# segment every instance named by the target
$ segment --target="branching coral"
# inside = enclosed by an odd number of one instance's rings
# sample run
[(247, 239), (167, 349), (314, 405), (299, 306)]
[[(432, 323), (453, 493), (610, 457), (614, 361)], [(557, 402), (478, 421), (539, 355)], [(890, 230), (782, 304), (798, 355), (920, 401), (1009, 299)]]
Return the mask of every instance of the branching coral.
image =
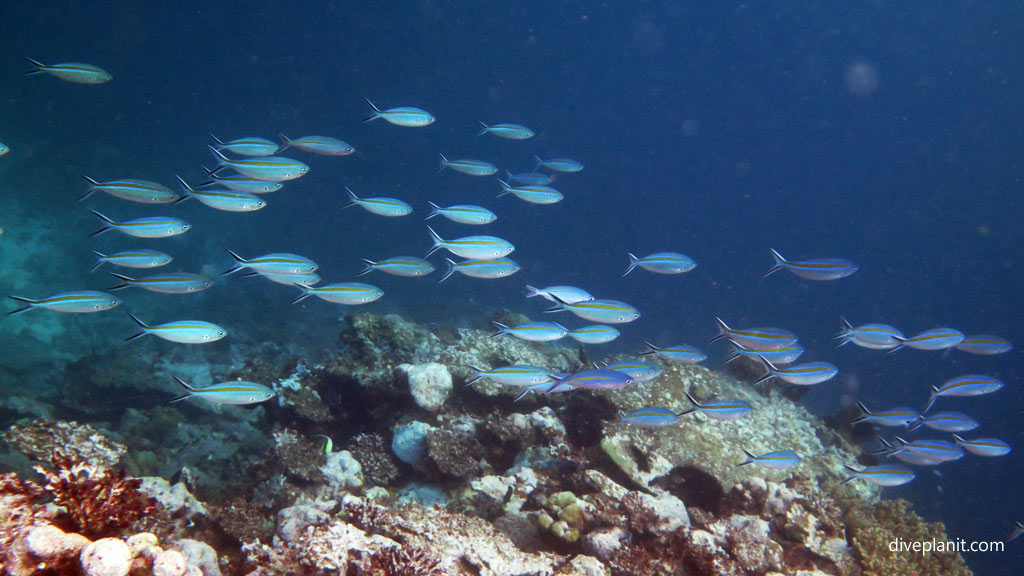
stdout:
[(437, 560), (433, 558), (422, 549), (414, 547), (405, 547), (393, 546), (383, 548), (371, 556), (370, 570), (367, 575), (380, 576), (444, 576), (445, 572), (441, 569)]
[(53, 502), (64, 510), (54, 519), (54, 523), (66, 531), (78, 532), (91, 539), (116, 535), (134, 523), (156, 512), (157, 506), (154, 500), (142, 494), (139, 490), (141, 480), (128, 478), (124, 472), (112, 472), (81, 461), (77, 461), (56, 449), (48, 460), (53, 470), (38, 465), (34, 468), (46, 479), (42, 489), (53, 498)]

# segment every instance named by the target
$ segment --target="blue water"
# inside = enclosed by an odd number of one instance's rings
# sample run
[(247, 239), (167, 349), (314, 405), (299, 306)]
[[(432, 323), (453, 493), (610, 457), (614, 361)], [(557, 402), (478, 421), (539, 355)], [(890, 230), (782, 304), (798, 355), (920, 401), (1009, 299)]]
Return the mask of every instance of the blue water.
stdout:
[[(1010, 441), (1019, 451), (999, 460), (968, 457), (891, 494), (910, 498), (927, 518), (944, 520), (952, 537), (983, 540), (1002, 539), (1021, 513), (1021, 348), (996, 358), (906, 350), (892, 355), (830, 344), (842, 314), (855, 323), (887, 322), (910, 334), (940, 326), (1000, 335), (1023, 346), (1020, 249), (1024, 241), (1020, 112), (1024, 107), (1024, 9), (1015, 3), (962, 2), (809, 4), (635, 2), (596, 6), (588, 2), (455, 3), (426, 1), (261, 7), (246, 3), (176, 2), (173, 11), (138, 2), (132, 8), (98, 9), (54, 3), (4, 7), (0, 140), (13, 148), (0, 162), (10, 214), (42, 221), (72, 241), (65, 251), (33, 258), (37, 297), (66, 289), (107, 287), (103, 274), (88, 275), (90, 251), (127, 247), (114, 233), (85, 240), (98, 225), (88, 207), (118, 218), (170, 213), (193, 222), (195, 229), (181, 239), (137, 244), (174, 252), (177, 270), (227, 269), (227, 247), (247, 256), (286, 250), (315, 258), (325, 282), (349, 281), (363, 267), (358, 259), (423, 254), (431, 244), (423, 222), (427, 202), (483, 204), (499, 214), (499, 222), (473, 230), (437, 219), (431, 222), (444, 237), (488, 233), (513, 240), (523, 271), (499, 282), (455, 276), (443, 284), (374, 274), (364, 278), (386, 289), (385, 299), (363, 310), (483, 327), (499, 307), (541, 318), (541, 302), (522, 300), (522, 285), (576, 284), (599, 296), (629, 301), (645, 313), (616, 343), (590, 352), (639, 351), (641, 341), (702, 344), (715, 334), (714, 315), (736, 326), (782, 326), (799, 334), (810, 359), (834, 361), (842, 375), (804, 398), (813, 410), (825, 415), (856, 398), (874, 406), (924, 403), (929, 386), (968, 371), (992, 374), (1009, 383), (996, 397), (940, 401), (942, 409), (962, 409), (983, 421), (982, 433)], [(312, 165), (311, 174), (266, 197), (270, 206), (254, 214), (218, 214), (194, 202), (174, 207), (136, 206), (106, 196), (75, 203), (85, 186), (79, 177), (201, 181), (211, 132), (223, 138), (274, 134), (338, 136), (360, 149), (354, 157), (332, 158), (290, 153)], [(130, 309), (153, 317), (204, 309), (247, 339), (306, 344), (313, 356), (331, 350), (340, 310), (317, 300), (291, 307), (296, 290), (255, 280), (233, 279), (188, 301), (139, 292)], [(515, 172), (533, 169), (532, 155), (577, 157), (587, 169), (555, 180), (566, 201), (539, 207), (503, 196), (495, 180), (437, 171), (439, 154), (488, 160)], [(772, 263), (769, 247), (795, 257), (833, 256), (854, 259), (862, 270), (838, 282), (811, 283), (783, 273), (759, 280)], [(82, 61), (101, 65), (116, 76), (107, 86), (79, 86), (47, 77), (24, 77), (22, 54), (45, 62)], [(638, 271), (621, 280), (629, 250), (639, 255), (665, 250), (684, 252), (700, 263), (695, 271), (676, 278)], [(439, 118), (430, 128), (412, 129), (359, 121), (369, 113), (364, 96), (383, 106), (421, 106)], [(362, 196), (397, 196), (415, 205), (417, 215), (393, 220), (342, 207), (346, 184)], [(477, 136), (477, 121), (525, 123), (539, 133), (526, 143)], [(999, 574), (1024, 559), (1020, 541), (1003, 553), (967, 557), (978, 574)], [(725, 345), (713, 344), (711, 366), (720, 364)]]

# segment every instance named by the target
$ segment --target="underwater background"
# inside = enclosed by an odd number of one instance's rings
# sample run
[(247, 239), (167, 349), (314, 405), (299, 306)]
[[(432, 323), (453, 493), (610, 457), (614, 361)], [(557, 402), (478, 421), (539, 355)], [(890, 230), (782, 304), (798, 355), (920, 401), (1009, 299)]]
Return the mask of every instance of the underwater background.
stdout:
[[(906, 497), (927, 520), (942, 520), (953, 538), (999, 540), (1022, 518), (1022, 326), (1024, 183), (1024, 7), (1014, 2), (842, 3), (519, 2), (241, 3), (175, 2), (173, 8), (138, 2), (106, 7), (17, 2), (4, 7), (0, 141), (12, 148), (0, 161), (4, 208), (0, 218), (0, 292), (34, 298), (75, 289), (105, 290), (117, 282), (90, 255), (130, 245), (113, 233), (88, 237), (100, 225), (89, 208), (117, 219), (171, 213), (194, 224), (186, 236), (135, 243), (174, 253), (173, 270), (208, 273), (218, 284), (200, 295), (174, 296), (129, 289), (120, 310), (96, 315), (60, 315), (38, 310), (0, 320), (0, 396), (67, 394), (101, 406), (104, 417), (125, 407), (151, 407), (173, 399), (174, 382), (151, 382), (151, 394), (98, 398), (62, 379), (62, 366), (169, 345), (162, 341), (123, 343), (137, 328), (123, 309), (149, 320), (197, 316), (230, 328), (230, 337), (201, 352), (224, 357), (269, 341), (299, 352), (310, 366), (338, 353), (344, 307), (311, 299), (292, 306), (297, 290), (259, 280), (218, 276), (233, 263), (225, 248), (246, 255), (293, 251), (318, 261), (325, 282), (351, 281), (365, 259), (424, 254), (431, 245), (424, 221), (428, 202), (481, 204), (497, 212), (499, 221), (468, 233), (492, 234), (514, 241), (521, 272), (500, 280), (370, 277), (387, 295), (359, 311), (396, 313), (413, 322), (489, 329), (494, 311), (505, 309), (544, 321), (539, 302), (523, 299), (523, 285), (570, 284), (636, 305), (644, 314), (613, 343), (587, 348), (591, 359), (643, 350), (643, 341), (702, 345), (716, 334), (715, 316), (737, 326), (780, 326), (799, 334), (809, 359), (834, 362), (841, 374), (801, 397), (810, 412), (826, 417), (859, 399), (872, 406), (923, 405), (930, 387), (962, 373), (984, 373), (1007, 382), (999, 395), (965, 400), (954, 406), (983, 422), (983, 435), (1003, 438), (1016, 449), (1005, 458), (972, 459), (920, 472), (913, 484), (884, 490), (887, 497)], [(249, 214), (216, 213), (193, 201), (174, 207), (135, 205), (101, 194), (76, 203), (87, 187), (83, 179), (143, 178), (173, 186), (176, 173), (192, 183), (204, 180), (212, 134), (221, 137), (334, 135), (357, 147), (347, 158), (302, 156), (312, 172), (266, 197), (268, 208)], [(941, 326), (1003, 336), (1018, 347), (996, 356), (902, 350), (892, 355), (833, 343), (842, 316), (857, 324), (884, 321), (910, 334)], [(516, 173), (534, 170), (533, 156), (578, 158), (587, 168), (554, 180), (565, 201), (540, 207), (502, 196), (497, 180), (437, 171), (440, 152), (451, 158), (481, 158)], [(784, 273), (760, 279), (773, 263), (769, 247), (789, 257), (849, 257), (861, 266), (854, 276), (833, 282), (809, 282)], [(84, 86), (24, 75), (24, 55), (45, 62), (92, 62), (115, 74), (108, 85)], [(640, 254), (681, 251), (699, 262), (693, 273), (664, 277), (636, 271), (621, 279), (630, 252)], [(381, 106), (418, 106), (438, 119), (422, 130), (359, 122), (370, 113), (364, 97)], [(414, 205), (413, 216), (386, 220), (345, 206), (345, 185), (362, 196), (395, 196)], [(1020, 540), (1001, 553), (964, 555), (976, 574), (1005, 574), (1024, 560)], [(538, 134), (524, 143), (479, 136), (477, 122), (523, 122)], [(706, 367), (720, 368), (727, 347), (712, 343)], [(431, 223), (445, 239), (467, 228), (434, 219)], [(26, 413), (5, 403), (0, 422), (5, 428)], [(90, 420), (63, 407), (60, 417)]]

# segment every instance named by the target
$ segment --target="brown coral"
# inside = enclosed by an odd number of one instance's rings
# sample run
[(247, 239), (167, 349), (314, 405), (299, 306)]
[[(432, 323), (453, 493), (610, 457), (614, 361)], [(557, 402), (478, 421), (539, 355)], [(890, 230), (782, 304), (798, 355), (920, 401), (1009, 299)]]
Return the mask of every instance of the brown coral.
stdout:
[(383, 548), (371, 556), (370, 568), (367, 572), (367, 576), (445, 576), (445, 572), (439, 567), (439, 562), (422, 549), (415, 547), (405, 547), (394, 546)]
[(56, 449), (48, 460), (53, 470), (40, 466), (34, 467), (45, 479), (43, 490), (53, 498), (53, 503), (62, 508), (62, 512), (54, 519), (54, 524), (67, 531), (77, 532), (91, 539), (116, 535), (136, 522), (156, 512), (157, 502), (138, 491), (142, 480), (128, 478), (123, 470), (115, 473), (75, 459)]

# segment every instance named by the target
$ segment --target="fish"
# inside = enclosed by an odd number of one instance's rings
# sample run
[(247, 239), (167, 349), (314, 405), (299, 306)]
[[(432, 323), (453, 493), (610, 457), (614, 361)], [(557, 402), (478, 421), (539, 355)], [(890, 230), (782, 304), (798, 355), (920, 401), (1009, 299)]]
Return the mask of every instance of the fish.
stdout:
[(550, 176), (546, 174), (533, 172), (513, 174), (507, 170), (506, 172), (508, 181), (518, 184), (525, 185), (535, 185), (544, 186), (552, 183), (555, 180)]
[(518, 198), (526, 202), (535, 204), (546, 205), (557, 203), (564, 199), (564, 195), (556, 189), (547, 186), (533, 185), (512, 186), (500, 179), (498, 181), (504, 190), (497, 197), (513, 194)]
[(762, 361), (768, 372), (753, 382), (755, 385), (777, 377), (791, 384), (804, 386), (815, 385), (830, 380), (837, 375), (839, 371), (837, 367), (831, 363), (818, 361), (778, 367), (762, 357)]
[(959, 459), (964, 456), (964, 449), (952, 442), (941, 440), (915, 440), (909, 442), (899, 437), (895, 437), (899, 445), (887, 455), (890, 456), (902, 452), (909, 452), (927, 461), (932, 461), (938, 463), (951, 461)]
[(333, 445), (333, 439), (328, 436), (321, 434), (316, 435), (325, 439), (323, 450), (324, 454), (329, 454), (333, 452), (334, 443)]
[(57, 294), (40, 299), (32, 299), (11, 295), (10, 298), (25, 305), (21, 308), (8, 312), (8, 315), (18, 314), (36, 308), (41, 308), (64, 313), (88, 313), (99, 312), (112, 309), (121, 304), (121, 300), (115, 296), (104, 292), (94, 291), (71, 291)]
[(841, 317), (842, 331), (834, 338), (841, 341), (836, 347), (841, 347), (848, 343), (852, 343), (863, 348), (885, 350), (900, 346), (901, 339), (905, 339), (903, 333), (891, 325), (876, 323), (870, 323), (855, 327), (848, 322), (845, 318)]
[(972, 354), (983, 355), (992, 355), (1005, 353), (1012, 349), (1012, 344), (1004, 338), (992, 335), (970, 335), (963, 338), (955, 347), (958, 350)]
[(482, 128), (478, 135), (490, 134), (504, 139), (515, 140), (523, 140), (531, 138), (535, 135), (534, 131), (522, 125), (510, 123), (501, 123), (490, 125), (485, 124), (483, 121), (478, 122)]
[(755, 455), (745, 449), (742, 449), (748, 459), (736, 465), (739, 466), (745, 466), (751, 464), (757, 464), (767, 468), (777, 470), (790, 468), (800, 463), (802, 459), (799, 455), (792, 451), (788, 450), (775, 451), (764, 454), (760, 456)]
[(644, 427), (661, 427), (671, 425), (677, 422), (680, 418), (680, 414), (668, 408), (662, 407), (646, 407), (627, 413), (623, 411), (619, 412), (620, 416), (619, 425), (630, 425)]
[(584, 344), (601, 344), (610, 342), (616, 339), (620, 335), (620, 331), (610, 326), (602, 325), (592, 325), (574, 329), (568, 331), (567, 335), (577, 341)]
[(548, 370), (537, 366), (529, 365), (512, 365), (486, 370), (473, 366), (469, 366), (478, 373), (466, 382), (467, 387), (482, 379), (489, 379), (499, 384), (517, 386), (531, 386), (550, 382), (552, 373)]
[(762, 279), (784, 269), (804, 279), (818, 281), (826, 281), (840, 279), (851, 275), (859, 269), (859, 265), (849, 260), (836, 258), (821, 258), (797, 261), (793, 260), (787, 260), (775, 250), (770, 249), (775, 260), (775, 265), (763, 275)]
[(159, 238), (173, 236), (185, 233), (193, 226), (187, 222), (178, 218), (168, 217), (147, 217), (117, 222), (107, 217), (95, 210), (91, 210), (105, 225), (90, 236), (97, 236), (109, 230), (117, 230), (127, 235), (138, 238)]
[(937, 459), (924, 456), (916, 452), (908, 450), (903, 450), (894, 446), (883, 438), (879, 437), (878, 439), (884, 447), (882, 450), (869, 452), (870, 455), (884, 455), (887, 457), (894, 457), (906, 463), (917, 466), (935, 466), (943, 462)]
[(536, 168), (542, 167), (555, 172), (572, 173), (578, 172), (584, 169), (583, 164), (578, 161), (566, 158), (556, 158), (544, 160), (537, 156), (534, 156), (536, 163)]
[(442, 282), (456, 272), (471, 277), (485, 279), (503, 278), (513, 274), (520, 270), (520, 265), (511, 259), (505, 257), (490, 259), (470, 259), (459, 262), (446, 258), (448, 269), (438, 283)]
[(203, 166), (203, 168), (211, 180), (198, 185), (202, 187), (218, 184), (235, 191), (246, 192), (254, 194), (263, 194), (275, 192), (279, 190), (283, 187), (283, 183), (279, 182), (271, 182), (255, 179), (239, 174), (235, 174), (219, 175)]
[(276, 182), (282, 182), (299, 178), (307, 174), (310, 170), (309, 166), (297, 160), (284, 157), (274, 156), (257, 157), (237, 159), (230, 159), (214, 147), (209, 147), (218, 163), (218, 170), (224, 168), (230, 168), (243, 175), (258, 180)]
[(698, 411), (713, 419), (722, 420), (730, 420), (743, 417), (751, 413), (753, 409), (751, 405), (747, 402), (739, 399), (727, 399), (723, 400), (709, 401), (702, 403), (698, 402), (688, 391), (684, 393), (693, 406), (679, 414), (683, 415)]
[(940, 386), (933, 386), (929, 400), (922, 412), (926, 412), (931, 408), (938, 397), (947, 396), (975, 396), (993, 393), (1003, 388), (1005, 384), (1000, 380), (986, 375), (968, 374), (951, 379), (945, 382)]
[(198, 274), (180, 273), (157, 274), (137, 279), (111, 272), (110, 274), (123, 282), (109, 289), (112, 291), (137, 286), (153, 292), (172, 294), (180, 294), (193, 293), (205, 290), (211, 287), (212, 283), (208, 277)]
[(255, 404), (269, 400), (276, 395), (273, 389), (261, 384), (244, 381), (232, 381), (214, 384), (203, 388), (194, 388), (175, 375), (174, 379), (185, 389), (186, 393), (171, 400), (171, 402), (176, 402), (193, 397), (197, 397), (215, 404), (242, 405)]
[(97, 258), (96, 263), (89, 272), (95, 271), (105, 263), (110, 263), (114, 265), (129, 268), (145, 269), (159, 267), (169, 264), (173, 259), (173, 257), (165, 253), (154, 250), (140, 249), (122, 251), (107, 255), (94, 250), (93, 253)]
[(1009, 444), (1001, 440), (994, 438), (980, 438), (972, 440), (967, 440), (956, 434), (952, 434), (957, 445), (961, 446), (966, 451), (978, 456), (991, 457), (997, 457), (1009, 454), (1012, 450)]
[(664, 369), (660, 364), (635, 360), (628, 360), (624, 361), (620, 361), (605, 365), (604, 368), (625, 373), (633, 378), (634, 382), (639, 383), (646, 382), (654, 379), (662, 373)]
[(513, 326), (509, 326), (493, 321), (491, 322), (498, 328), (498, 332), (490, 336), (493, 338), (508, 334), (527, 341), (552, 341), (560, 339), (566, 336), (569, 331), (563, 326), (553, 322), (529, 322)]
[(579, 371), (561, 378), (553, 376), (554, 382), (545, 394), (550, 393), (559, 386), (569, 385), (574, 388), (595, 389), (614, 389), (621, 388), (633, 383), (633, 378), (626, 373), (604, 368)]
[(965, 414), (957, 412), (943, 412), (930, 415), (922, 415), (918, 419), (908, 430), (915, 430), (923, 425), (935, 430), (946, 432), (966, 432), (977, 428), (981, 425), (978, 421)]
[(10, 150), (9, 146), (6, 145), (2, 143), (0, 143), (0, 156), (7, 154)]
[(221, 274), (226, 276), (247, 268), (256, 272), (291, 275), (312, 273), (318, 270), (318, 264), (306, 257), (290, 253), (273, 253), (246, 260), (228, 248), (229, 253), (235, 261), (235, 265)]
[(892, 427), (908, 427), (920, 419), (920, 414), (916, 411), (910, 408), (900, 407), (874, 412), (870, 411), (862, 402), (858, 401), (857, 404), (862, 411), (862, 415), (853, 420), (852, 423), (869, 422), (883, 426)]
[(444, 208), (432, 202), (427, 201), (433, 210), (423, 219), (427, 220), (440, 215), (454, 222), (470, 225), (484, 225), (495, 221), (498, 217), (491, 211), (478, 205), (452, 205)]
[(470, 260), (499, 259), (512, 253), (516, 249), (513, 244), (501, 238), (493, 236), (469, 236), (447, 241), (441, 238), (429, 225), (428, 230), (434, 243), (426, 255), (427, 258), (438, 250), (445, 249), (456, 255)]
[[(544, 383), (527, 386), (524, 386), (520, 392), (512, 402), (517, 402), (529, 393), (534, 391), (541, 392), (546, 395), (568, 392), (575, 389), (574, 385), (555, 382), (554, 384), (548, 383)], [(561, 375), (553, 375), (554, 378), (563, 378), (567, 376), (565, 373)]]
[(665, 347), (659, 347), (645, 341), (644, 343), (650, 350), (639, 353), (641, 356), (654, 354), (666, 361), (671, 363), (688, 364), (695, 364), (703, 361), (707, 359), (707, 354), (696, 347), (684, 344)]
[(693, 259), (688, 256), (679, 253), (669, 252), (659, 252), (640, 258), (631, 253), (627, 253), (630, 260), (629, 266), (621, 276), (623, 278), (638, 266), (641, 268), (654, 273), (668, 275), (685, 273), (691, 271), (696, 268), (697, 264)]
[(723, 338), (727, 338), (733, 342), (749, 348), (762, 349), (780, 349), (791, 346), (796, 345), (798, 340), (796, 335), (784, 329), (762, 327), (742, 329), (732, 329), (720, 318), (716, 317), (715, 319), (719, 327), (719, 334), (711, 339), (708, 344)]
[(94, 65), (81, 63), (63, 63), (51, 65), (46, 65), (30, 58), (24, 58), (35, 67), (25, 75), (47, 74), (68, 82), (91, 85), (102, 84), (112, 80), (114, 75)]
[(530, 298), (540, 296), (552, 302), (557, 302), (556, 297), (571, 304), (595, 299), (589, 292), (572, 286), (551, 286), (541, 289), (536, 288), (530, 285), (525, 286), (527, 291), (526, 298)]
[(496, 166), (487, 162), (478, 160), (466, 159), (454, 160), (450, 161), (442, 154), (440, 154), (441, 162), (439, 172), (449, 167), (453, 170), (465, 174), (473, 176), (489, 176), (494, 174), (499, 170)]
[(318, 284), (321, 280), (320, 276), (312, 272), (297, 274), (284, 274), (269, 272), (252, 271), (252, 272), (242, 274), (241, 277), (245, 278), (252, 277), (263, 277), (275, 283), (291, 286), (297, 283), (308, 286)]
[(142, 330), (124, 341), (132, 341), (148, 334), (152, 334), (165, 340), (178, 343), (195, 344), (215, 342), (227, 336), (227, 332), (224, 328), (209, 322), (194, 320), (186, 320), (170, 322), (156, 325), (148, 325), (132, 314), (127, 313), (139, 326)]
[(363, 270), (356, 274), (356, 276), (361, 276), (376, 270), (392, 275), (406, 277), (415, 277), (428, 275), (434, 271), (435, 267), (429, 262), (423, 259), (409, 256), (400, 256), (390, 258), (377, 262), (367, 259), (361, 259), (366, 266)]
[(333, 284), (317, 287), (295, 282), (294, 286), (302, 290), (302, 294), (294, 300), (293, 304), (300, 302), (313, 295), (328, 302), (347, 305), (357, 305), (371, 303), (383, 297), (384, 291), (375, 286), (363, 283), (343, 283)]
[(410, 214), (413, 210), (411, 206), (405, 202), (398, 199), (384, 197), (364, 198), (360, 198), (350, 189), (346, 186), (350, 201), (341, 208), (346, 208), (357, 205), (374, 214), (387, 217), (398, 217)]
[(915, 473), (911, 470), (903, 466), (895, 465), (884, 465), (872, 466), (859, 470), (848, 465), (844, 466), (853, 474), (841, 483), (847, 484), (855, 480), (860, 479), (879, 486), (888, 487), (903, 485), (912, 481), (915, 477)]
[(1024, 533), (1024, 523), (1017, 521), (1014, 526), (1013, 530), (1010, 535), (1006, 540), (1006, 542), (1012, 541)]
[(217, 144), (215, 148), (218, 152), (227, 152), (249, 157), (267, 157), (272, 156), (278, 152), (280, 148), (278, 144), (268, 139), (256, 137), (244, 137), (224, 142), (211, 133), (210, 135)]
[(138, 203), (151, 204), (165, 204), (174, 203), (180, 200), (181, 196), (163, 185), (145, 180), (129, 179), (114, 180), (105, 182), (100, 182), (88, 176), (81, 175), (90, 184), (86, 193), (78, 198), (79, 201), (85, 200), (96, 192), (103, 192), (115, 197)]
[(307, 136), (295, 139), (290, 139), (283, 134), (278, 134), (283, 143), (275, 153), (279, 153), (291, 147), (297, 148), (304, 151), (316, 154), (331, 156), (345, 156), (353, 154), (356, 150), (353, 146), (339, 139), (327, 136)]
[(605, 299), (597, 299), (572, 303), (561, 300), (556, 296), (552, 295), (556, 302), (555, 306), (543, 311), (548, 313), (568, 310), (579, 317), (594, 322), (610, 324), (626, 323), (634, 321), (641, 317), (640, 311), (634, 307), (622, 301)]
[(422, 109), (414, 107), (397, 107), (384, 110), (380, 110), (371, 100), (365, 99), (373, 111), (372, 115), (364, 119), (363, 122), (369, 122), (381, 118), (394, 125), (409, 127), (421, 127), (429, 125), (435, 122), (435, 117), (428, 112)]
[(904, 347), (908, 347), (920, 350), (944, 350), (952, 348), (959, 344), (964, 339), (965, 335), (958, 330), (947, 328), (940, 328), (936, 329), (928, 330), (910, 338), (897, 338), (899, 345), (889, 350), (888, 353), (894, 352)]
[(268, 203), (255, 194), (227, 189), (210, 189), (198, 190), (193, 188), (179, 176), (175, 176), (187, 194), (174, 203), (179, 203), (190, 198), (195, 198), (203, 204), (212, 208), (223, 211), (236, 212), (250, 212), (263, 209)]
[(801, 345), (795, 344), (775, 349), (750, 348), (734, 342), (732, 344), (733, 349), (725, 361), (727, 363), (732, 361), (741, 356), (756, 359), (765, 358), (775, 365), (788, 364), (793, 362), (802, 355), (805, 350)]

